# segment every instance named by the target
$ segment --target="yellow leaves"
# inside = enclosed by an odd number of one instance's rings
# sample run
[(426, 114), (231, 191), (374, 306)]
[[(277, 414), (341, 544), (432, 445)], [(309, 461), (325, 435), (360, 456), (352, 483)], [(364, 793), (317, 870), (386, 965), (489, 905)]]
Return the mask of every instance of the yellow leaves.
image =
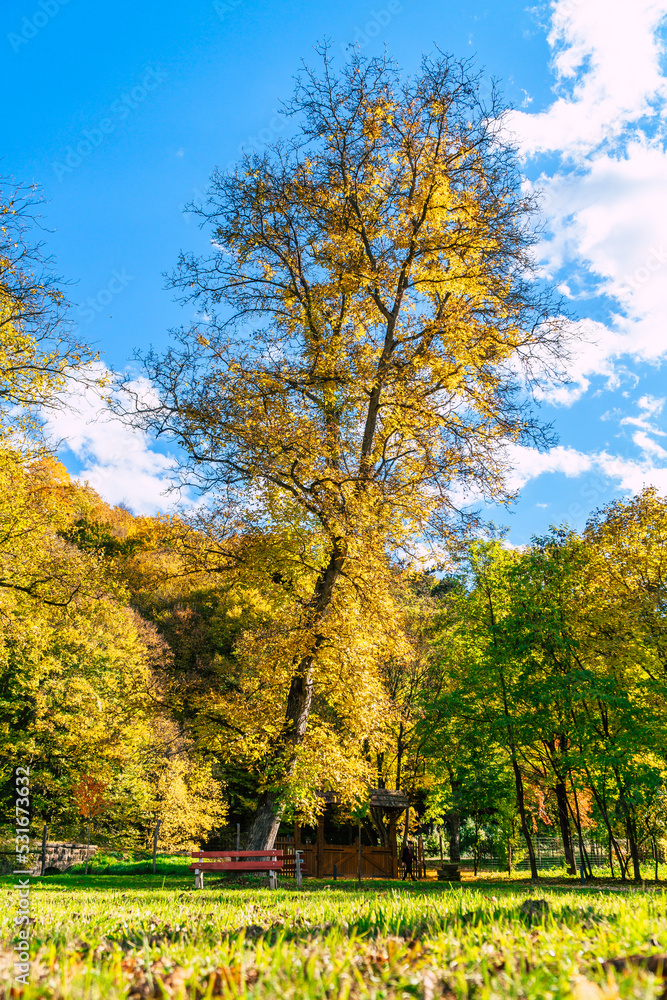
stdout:
[(154, 792), (154, 809), (156, 817), (161, 820), (160, 839), (161, 849), (174, 848), (185, 849), (198, 847), (214, 827), (223, 825), (227, 810), (222, 787), (213, 776), (211, 763), (196, 759), (185, 753), (165, 757), (160, 766), (160, 773)]

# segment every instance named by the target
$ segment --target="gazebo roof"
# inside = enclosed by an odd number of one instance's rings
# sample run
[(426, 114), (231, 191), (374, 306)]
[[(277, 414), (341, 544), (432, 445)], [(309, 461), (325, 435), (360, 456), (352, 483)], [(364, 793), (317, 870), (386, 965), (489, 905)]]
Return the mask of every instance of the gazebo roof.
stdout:
[(370, 789), (370, 806), (380, 808), (386, 811), (396, 811), (400, 812), (404, 810), (408, 807), (409, 803), (407, 796), (399, 790), (386, 789), (382, 788)]
[[(368, 790), (369, 792), (369, 803), (372, 808), (376, 808), (386, 812), (394, 812), (399, 813), (405, 810), (409, 804), (408, 798), (402, 791), (382, 788), (372, 788)], [(324, 799), (327, 804), (332, 805), (340, 804), (340, 798), (332, 791), (320, 791), (317, 796)]]

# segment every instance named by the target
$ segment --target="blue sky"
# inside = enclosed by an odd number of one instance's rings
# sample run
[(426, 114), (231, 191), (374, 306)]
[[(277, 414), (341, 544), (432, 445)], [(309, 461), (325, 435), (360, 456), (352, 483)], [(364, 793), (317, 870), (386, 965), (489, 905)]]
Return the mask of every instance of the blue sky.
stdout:
[[(203, 248), (204, 237), (181, 207), (204, 192), (212, 169), (235, 161), (242, 146), (260, 148), (286, 128), (276, 112), (280, 99), (289, 97), (294, 73), (319, 39), (329, 38), (341, 59), (350, 41), (372, 55), (386, 46), (408, 72), (436, 45), (456, 56), (474, 56), (487, 78), (496, 77), (516, 110), (510, 123), (521, 151), (527, 184), (543, 191), (545, 232), (539, 255), (546, 277), (558, 284), (569, 301), (575, 339), (569, 389), (548, 392), (542, 402), (542, 417), (554, 423), (560, 444), (545, 455), (523, 448), (512, 448), (512, 481), (522, 492), (512, 513), (496, 512), (496, 520), (509, 525), (515, 545), (565, 520), (580, 529), (591, 511), (612, 498), (653, 483), (667, 493), (667, 454), (663, 360), (667, 352), (667, 156), (663, 137), (667, 89), (663, 44), (667, 0), (561, 0), (531, 7), (513, 0), (459, 4), (418, 0), (340, 1), (336, 5), (258, 0), (190, 0), (189, 4), (151, 1), (97, 5), (78, 0), (18, 0), (0, 11), (0, 45), (5, 81), (5, 144), (0, 172), (43, 187), (47, 246), (72, 284), (73, 312), (84, 336), (96, 343), (108, 368), (124, 369), (136, 348), (166, 345), (169, 328), (192, 318), (165, 292), (163, 274), (174, 266), (179, 250)], [(168, 503), (162, 495), (173, 458), (143, 437), (106, 420), (95, 421), (96, 400), (81, 397), (51, 428), (66, 443), (61, 455), (70, 469), (90, 481), (111, 502), (127, 501), (136, 511), (152, 511)]]

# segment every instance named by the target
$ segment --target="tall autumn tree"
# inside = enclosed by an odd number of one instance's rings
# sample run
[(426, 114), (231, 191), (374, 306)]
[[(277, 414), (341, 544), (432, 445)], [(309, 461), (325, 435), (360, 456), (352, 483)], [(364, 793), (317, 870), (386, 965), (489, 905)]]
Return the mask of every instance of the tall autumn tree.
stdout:
[(212, 495), (211, 515), (242, 520), (245, 537), (261, 532), (267, 545), (275, 541), (274, 581), (289, 590), (294, 608), (284, 660), (289, 670), (282, 719), (266, 761), (267, 780), (249, 838), (249, 847), (271, 847), (282, 815), (281, 787), (288, 782), (308, 729), (315, 682), (323, 656), (334, 661), (345, 584), (368, 594), (387, 585), (385, 552), (413, 538), (441, 537), (450, 530), (461, 488), (503, 498), (503, 442), (543, 437), (527, 406), (526, 385), (559, 360), (563, 334), (552, 304), (532, 278), (530, 204), (522, 193), (515, 154), (502, 135), (503, 109), (495, 98), (485, 107), (469, 65), (447, 58), (425, 59), (415, 77), (405, 78), (390, 60), (354, 57), (337, 72), (325, 48), (320, 72), (305, 67), (286, 111), (295, 121), (293, 138), (244, 159), (233, 173), (214, 172), (207, 203), (196, 210), (210, 231), (212, 251), (207, 257), (183, 256), (173, 283), (185, 301), (196, 303), (201, 320), (175, 334), (175, 344), (162, 356), (150, 353), (143, 363), (155, 393), (137, 400), (137, 420), (160, 435), (174, 435), (182, 447), (184, 477)]

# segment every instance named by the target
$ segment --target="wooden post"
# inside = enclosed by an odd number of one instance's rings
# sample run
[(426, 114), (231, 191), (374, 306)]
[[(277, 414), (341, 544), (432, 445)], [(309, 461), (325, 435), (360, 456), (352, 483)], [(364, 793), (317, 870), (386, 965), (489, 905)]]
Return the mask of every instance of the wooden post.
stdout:
[(47, 825), (45, 825), (43, 831), (42, 841), (41, 864), (41, 870), (40, 874), (43, 876), (45, 874), (46, 864), (47, 840), (48, 832)]
[(361, 886), (361, 859), (362, 855), (361, 832), (361, 822), (359, 819), (358, 824), (358, 882)]
[(316, 853), (316, 877), (321, 879), (323, 870), (324, 833), (324, 814), (318, 815), (317, 828)]
[(155, 828), (153, 838), (152, 871), (154, 875), (156, 872), (156, 862), (157, 846), (160, 826), (162, 821), (158, 819)]
[(423, 838), (421, 834), (419, 834), (418, 839), (418, 860), (419, 878), (426, 878), (426, 873), (424, 856), (423, 845)]
[(389, 821), (389, 835), (391, 854), (392, 878), (397, 879), (398, 877), (398, 860), (397, 837), (397, 819), (395, 815), (391, 813)]

